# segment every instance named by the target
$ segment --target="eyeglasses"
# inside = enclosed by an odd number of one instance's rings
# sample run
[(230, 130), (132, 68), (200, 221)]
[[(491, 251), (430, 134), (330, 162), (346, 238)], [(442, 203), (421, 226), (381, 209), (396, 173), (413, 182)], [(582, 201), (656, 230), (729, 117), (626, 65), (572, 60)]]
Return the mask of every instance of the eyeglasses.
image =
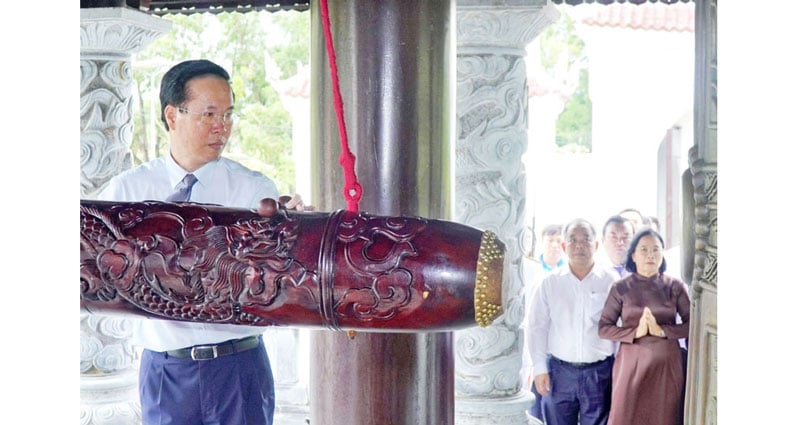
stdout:
[(215, 123), (220, 119), (224, 126), (228, 127), (234, 123), (238, 119), (238, 115), (231, 110), (221, 114), (209, 111), (201, 112), (194, 112), (179, 106), (178, 111), (182, 113), (196, 115), (200, 117), (200, 122), (206, 125), (211, 125)]

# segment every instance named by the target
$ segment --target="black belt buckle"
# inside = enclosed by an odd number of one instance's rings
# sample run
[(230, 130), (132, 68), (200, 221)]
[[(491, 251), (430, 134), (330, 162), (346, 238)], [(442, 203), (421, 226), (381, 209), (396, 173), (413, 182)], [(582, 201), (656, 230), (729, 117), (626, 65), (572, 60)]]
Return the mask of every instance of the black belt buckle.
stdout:
[(554, 356), (552, 356), (557, 362), (576, 368), (582, 369), (584, 368), (596, 366), (603, 362), (608, 358), (594, 362), (569, 362), (558, 358)]
[(191, 359), (196, 361), (199, 360), (210, 360), (219, 357), (218, 345), (211, 345), (209, 346), (192, 346), (190, 353)]
[(236, 340), (231, 340), (216, 344), (198, 345), (165, 352), (167, 356), (185, 359), (190, 359), (196, 361), (210, 360), (235, 353), (245, 351), (255, 348), (259, 345), (260, 338), (256, 336), (251, 336)]

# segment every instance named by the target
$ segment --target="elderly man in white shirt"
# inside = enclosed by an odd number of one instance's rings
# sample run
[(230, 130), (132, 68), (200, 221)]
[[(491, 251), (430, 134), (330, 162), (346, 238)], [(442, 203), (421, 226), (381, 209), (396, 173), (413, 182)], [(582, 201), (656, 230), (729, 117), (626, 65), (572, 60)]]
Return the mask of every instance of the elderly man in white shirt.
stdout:
[(595, 264), (594, 255), (599, 246), (594, 227), (585, 219), (575, 219), (565, 226), (562, 247), (569, 259), (568, 264), (547, 276), (535, 292), (532, 304), (532, 313), (529, 318), (527, 341), (532, 357), (535, 389), (543, 396), (542, 403), (544, 422), (549, 425), (601, 425), (607, 422), (610, 405), (611, 378), (615, 349), (614, 343), (598, 336), (598, 323), (609, 289), (616, 278), (607, 269)]

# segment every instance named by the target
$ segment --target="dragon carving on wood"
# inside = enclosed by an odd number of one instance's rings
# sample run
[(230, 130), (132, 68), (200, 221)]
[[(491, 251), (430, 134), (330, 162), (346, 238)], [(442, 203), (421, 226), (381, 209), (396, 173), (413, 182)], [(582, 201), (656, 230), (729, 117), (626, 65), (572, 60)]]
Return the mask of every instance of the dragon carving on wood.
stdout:
[(489, 324), (501, 313), (501, 295), (504, 246), (493, 234), (459, 224), (418, 217), (387, 217), (358, 212), (292, 212), (274, 205), (269, 215), (260, 215), (253, 210), (190, 203), (142, 202), (81, 201), (81, 308), (91, 312), (130, 314), (164, 319), (264, 326), (299, 326), (391, 332), (446, 330)]

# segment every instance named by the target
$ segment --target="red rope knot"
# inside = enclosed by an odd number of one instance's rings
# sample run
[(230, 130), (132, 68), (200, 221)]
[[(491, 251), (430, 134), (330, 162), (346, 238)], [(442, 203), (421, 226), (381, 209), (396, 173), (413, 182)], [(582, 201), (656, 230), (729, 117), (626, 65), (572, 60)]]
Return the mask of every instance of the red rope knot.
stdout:
[(361, 198), (362, 192), (362, 188), (359, 183), (355, 171), (355, 157), (350, 150), (347, 135), (344, 117), (343, 104), (339, 86), (338, 72), (336, 62), (336, 58), (332, 38), (327, 0), (320, 0), (320, 10), (324, 32), (329, 62), (332, 83), (334, 107), (336, 112), (339, 130), (341, 149), (341, 153), (339, 161), (344, 173), (345, 185), (343, 189), (343, 193), (347, 206), (347, 210), (351, 212), (357, 212), (359, 208), (358, 204)]

